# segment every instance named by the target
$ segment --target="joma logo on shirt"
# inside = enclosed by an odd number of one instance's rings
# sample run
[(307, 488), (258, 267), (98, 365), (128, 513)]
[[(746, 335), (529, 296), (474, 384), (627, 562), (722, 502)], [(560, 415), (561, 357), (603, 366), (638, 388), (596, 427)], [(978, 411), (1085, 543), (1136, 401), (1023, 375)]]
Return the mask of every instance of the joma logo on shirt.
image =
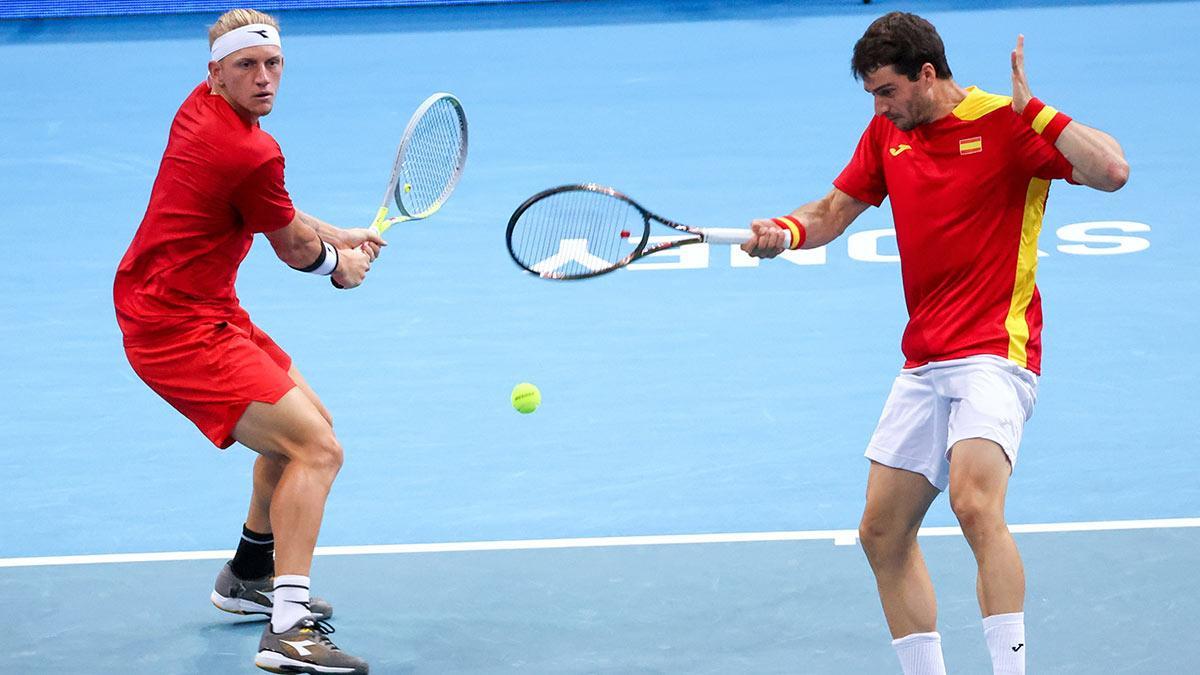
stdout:
[(905, 151), (913, 149), (909, 145), (905, 144), (901, 144), (897, 146), (889, 149), (889, 153), (894, 157), (899, 155)]

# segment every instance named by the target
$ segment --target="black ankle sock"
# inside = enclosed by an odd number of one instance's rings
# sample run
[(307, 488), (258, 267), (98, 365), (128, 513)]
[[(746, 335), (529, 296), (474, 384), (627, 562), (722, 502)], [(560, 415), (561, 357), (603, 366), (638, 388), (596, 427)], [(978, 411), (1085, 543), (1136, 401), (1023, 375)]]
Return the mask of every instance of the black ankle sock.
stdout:
[(273, 554), (274, 542), (272, 533), (256, 533), (244, 526), (242, 536), (231, 564), (233, 573), (240, 579), (256, 579), (272, 575), (274, 567)]

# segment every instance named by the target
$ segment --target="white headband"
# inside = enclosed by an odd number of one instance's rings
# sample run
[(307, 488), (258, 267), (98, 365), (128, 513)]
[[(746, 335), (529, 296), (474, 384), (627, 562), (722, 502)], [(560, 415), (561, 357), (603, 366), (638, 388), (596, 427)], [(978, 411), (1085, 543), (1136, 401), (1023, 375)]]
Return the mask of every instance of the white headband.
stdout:
[(233, 52), (250, 47), (273, 45), (281, 48), (281, 43), (278, 30), (269, 24), (251, 24), (231, 30), (217, 38), (214, 42), (211, 49), (211, 61), (219, 61)]

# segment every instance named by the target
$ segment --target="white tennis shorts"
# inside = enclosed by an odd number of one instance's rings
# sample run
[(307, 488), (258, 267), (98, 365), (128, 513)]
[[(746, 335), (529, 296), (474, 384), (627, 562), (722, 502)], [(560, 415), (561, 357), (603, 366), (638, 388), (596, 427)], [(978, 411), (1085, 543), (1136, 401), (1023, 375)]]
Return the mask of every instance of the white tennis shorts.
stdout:
[(950, 451), (954, 444), (964, 439), (981, 438), (994, 441), (1004, 449), (1011, 467), (1015, 467), (1024, 424), (1032, 415), (1037, 395), (1037, 375), (1006, 359), (997, 356), (982, 355), (933, 363), (902, 371), (895, 381), (865, 455), (880, 464), (922, 474), (940, 491), (948, 487)]

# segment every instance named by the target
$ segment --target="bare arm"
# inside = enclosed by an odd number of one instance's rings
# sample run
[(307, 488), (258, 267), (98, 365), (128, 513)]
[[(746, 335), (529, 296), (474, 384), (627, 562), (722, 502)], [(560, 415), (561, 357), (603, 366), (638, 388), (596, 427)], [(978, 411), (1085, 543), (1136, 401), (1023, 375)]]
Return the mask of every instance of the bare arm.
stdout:
[(321, 252), (322, 242), (316, 230), (303, 219), (301, 212), (297, 210), (294, 218), (289, 224), (282, 228), (266, 233), (266, 236), (279, 259), (290, 266), (297, 268), (302, 268), (307, 266), (315, 260)]
[[(266, 233), (267, 238), (279, 259), (293, 268), (302, 269), (313, 264), (323, 252), (324, 240), (319, 235), (320, 231), (307, 220), (305, 214), (297, 210), (296, 215), (290, 223), (282, 228)], [(344, 249), (338, 242), (329, 241), (337, 250), (337, 264), (332, 273), (333, 278), (342, 288), (350, 288), (360, 285), (369, 269), (372, 256), (356, 246)]]
[[(805, 241), (801, 248), (816, 248), (824, 245), (840, 236), (858, 216), (871, 205), (851, 197), (835, 187), (821, 199), (808, 203), (795, 210), (790, 214), (802, 223), (806, 231)], [(757, 219), (750, 224), (755, 237), (740, 247), (754, 257), (773, 258), (784, 251), (784, 231), (769, 219)]]
[(1110, 135), (1072, 120), (1066, 127), (1054, 145), (1073, 166), (1072, 178), (1074, 182), (1107, 192), (1113, 192), (1124, 186), (1129, 176), (1129, 166), (1117, 141)]
[(379, 254), (382, 246), (387, 244), (378, 233), (368, 228), (342, 229), (328, 223), (312, 215), (296, 209), (297, 217), (314, 230), (322, 241), (328, 242), (340, 249), (350, 249), (362, 247), (364, 251), (374, 260)]
[[(1072, 120), (1062, 131), (1054, 145), (1071, 164), (1073, 168), (1072, 181), (1103, 191), (1116, 191), (1125, 185), (1129, 175), (1129, 167), (1119, 143), (1110, 135)], [(1012, 106), (1015, 112), (1022, 113), (1032, 97), (1025, 72), (1023, 50), (1023, 35), (1019, 35), (1016, 46), (1011, 55), (1013, 90)]]

